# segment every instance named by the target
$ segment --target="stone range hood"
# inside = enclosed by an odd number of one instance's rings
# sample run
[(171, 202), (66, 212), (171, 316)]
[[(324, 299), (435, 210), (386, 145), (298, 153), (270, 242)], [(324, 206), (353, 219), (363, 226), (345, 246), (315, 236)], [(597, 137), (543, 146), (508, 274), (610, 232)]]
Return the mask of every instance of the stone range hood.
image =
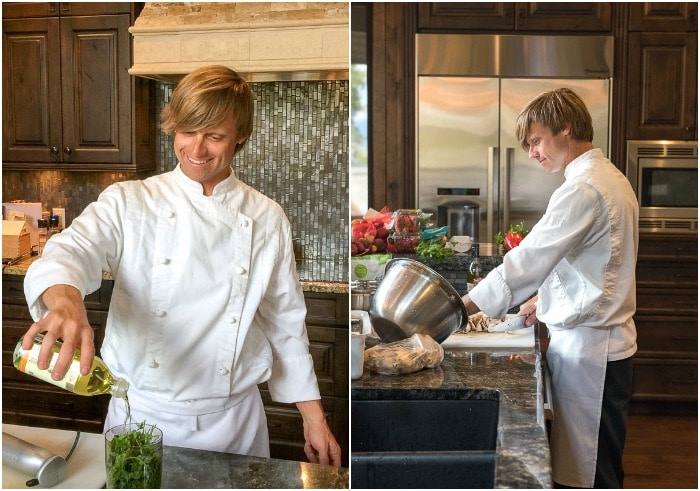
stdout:
[(348, 3), (309, 2), (290, 3), (282, 2), (259, 3), (255, 2), (224, 3), (210, 2), (162, 3), (148, 2), (130, 29), (133, 39), (133, 65), (129, 74), (174, 83), (195, 68), (215, 64), (227, 66), (237, 71), (249, 82), (297, 81), (302, 80), (349, 80), (349, 20)]

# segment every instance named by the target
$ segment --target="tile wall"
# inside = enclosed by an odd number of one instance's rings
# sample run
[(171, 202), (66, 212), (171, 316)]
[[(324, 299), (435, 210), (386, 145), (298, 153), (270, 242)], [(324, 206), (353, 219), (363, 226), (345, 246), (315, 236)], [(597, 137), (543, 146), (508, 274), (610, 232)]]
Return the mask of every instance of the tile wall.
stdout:
[[(234, 158), (234, 167), (240, 179), (280, 203), (289, 218), (295, 239), (302, 256), (299, 272), (302, 280), (344, 282), (348, 281), (349, 207), (348, 171), (349, 159), (349, 81), (308, 81), (296, 82), (251, 83), (255, 98), (255, 127), (246, 147)], [(2, 202), (14, 200), (40, 201), (49, 208), (65, 207), (68, 223), (94, 200), (105, 187), (114, 182), (146, 177), (135, 173), (120, 172), (2, 171)], [(171, 136), (161, 133), (159, 128), (159, 161), (156, 173), (172, 170), (177, 163), (173, 155)], [(158, 84), (158, 108), (163, 107), (172, 92), (171, 84)]]

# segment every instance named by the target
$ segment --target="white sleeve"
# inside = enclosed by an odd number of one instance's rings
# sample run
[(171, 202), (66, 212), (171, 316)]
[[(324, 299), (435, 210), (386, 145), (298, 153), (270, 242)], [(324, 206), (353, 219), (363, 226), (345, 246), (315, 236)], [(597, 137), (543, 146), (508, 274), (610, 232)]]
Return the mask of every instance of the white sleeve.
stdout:
[(120, 258), (123, 245), (123, 222), (125, 202), (121, 186), (112, 185), (101, 194), (96, 202), (91, 203), (66, 229), (50, 238), (45, 247), (41, 257), (31, 264), (26, 275), (24, 285), (25, 296), (32, 316), (36, 321), (46, 315), (47, 309), (40, 297), (49, 286), (60, 284), (73, 285), (84, 296), (100, 288), (104, 271), (113, 272)]
[(496, 268), (469, 293), (470, 299), (487, 314), (492, 317), (502, 317), (510, 308), (522, 303), (535, 293), (559, 262), (568, 255), (574, 255), (591, 240), (600, 229), (594, 225), (608, 215), (600, 208), (602, 203), (599, 193), (592, 187), (584, 183), (573, 185), (563, 185), (552, 195), (545, 214), (518, 246), (506, 253), (502, 264)]

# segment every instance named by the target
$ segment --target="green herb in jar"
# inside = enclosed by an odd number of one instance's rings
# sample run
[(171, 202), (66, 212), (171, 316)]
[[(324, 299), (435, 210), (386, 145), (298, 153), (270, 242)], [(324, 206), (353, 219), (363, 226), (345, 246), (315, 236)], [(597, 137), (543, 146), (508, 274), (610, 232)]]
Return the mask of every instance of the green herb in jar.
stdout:
[(135, 429), (114, 435), (111, 441), (107, 441), (107, 488), (120, 489), (156, 489), (161, 487), (162, 463), (162, 437), (154, 432), (161, 433), (155, 426), (147, 426), (144, 422), (134, 425)]

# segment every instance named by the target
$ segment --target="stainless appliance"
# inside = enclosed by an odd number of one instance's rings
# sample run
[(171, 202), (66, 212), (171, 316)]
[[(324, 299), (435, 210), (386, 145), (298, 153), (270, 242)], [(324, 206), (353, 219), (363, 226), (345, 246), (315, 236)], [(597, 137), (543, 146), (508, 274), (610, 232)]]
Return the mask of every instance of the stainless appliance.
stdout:
[(438, 226), (448, 225), (450, 236), (467, 236), (471, 237), (473, 241), (478, 243), (480, 238), (479, 233), (479, 208), (477, 205), (463, 204), (446, 204), (438, 206)]
[(613, 38), (608, 36), (466, 35), (460, 34), (418, 34), (416, 38), (417, 68), (417, 186), (418, 206), (425, 211), (434, 213), (442, 207), (456, 208), (471, 206), (478, 210), (478, 242), (491, 243), (495, 234), (522, 220), (528, 230), (541, 218), (552, 192), (564, 181), (562, 173), (548, 174), (522, 149), (515, 137), (515, 120), (522, 108), (533, 98), (545, 90), (566, 86), (576, 91), (586, 104), (593, 118), (594, 144), (608, 154), (613, 50)]
[(697, 141), (673, 141), (665, 140), (651, 141), (629, 140), (627, 144), (626, 174), (638, 198), (640, 213), (639, 225), (640, 231), (698, 233), (698, 178)]
[(62, 482), (64, 478), (67, 464), (65, 458), (53, 454), (47, 450), (28, 442), (8, 433), (2, 432), (3, 464), (19, 471), (30, 477), (26, 484), (28, 488), (37, 485), (43, 487), (52, 487)]

